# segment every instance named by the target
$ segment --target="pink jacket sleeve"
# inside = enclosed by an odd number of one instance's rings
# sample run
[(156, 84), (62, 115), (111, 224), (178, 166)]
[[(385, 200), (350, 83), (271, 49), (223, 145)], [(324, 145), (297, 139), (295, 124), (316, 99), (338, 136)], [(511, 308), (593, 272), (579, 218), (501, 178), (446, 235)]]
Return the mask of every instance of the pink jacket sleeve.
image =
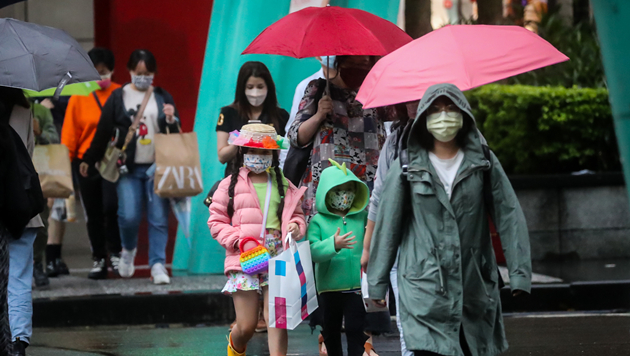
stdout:
[(236, 252), (235, 245), (239, 240), (240, 236), (240, 230), (231, 225), (231, 219), (227, 213), (229, 200), (228, 190), (230, 183), (230, 178), (228, 177), (221, 182), (218, 188), (213, 196), (212, 203), (209, 208), (210, 213), (210, 217), (208, 221), (208, 225), (212, 236), (222, 246), (229, 252)]
[[(289, 224), (294, 223), (295, 223), (299, 226), (300, 230), (301, 237), (300, 240), (304, 239), (306, 235), (307, 226), (306, 223), (305, 216), (302, 209), (302, 204), (298, 203), (293, 213), (290, 221)], [(307, 188), (301, 188), (300, 190), (301, 194)]]

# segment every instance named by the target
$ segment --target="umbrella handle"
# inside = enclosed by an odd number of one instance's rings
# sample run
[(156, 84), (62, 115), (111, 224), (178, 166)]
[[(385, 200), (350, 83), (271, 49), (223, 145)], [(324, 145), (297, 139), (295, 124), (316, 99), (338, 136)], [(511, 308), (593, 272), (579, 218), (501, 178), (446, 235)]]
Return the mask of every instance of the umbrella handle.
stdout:
[(58, 100), (63, 89), (68, 82), (73, 78), (69, 71), (64, 76), (60, 81), (53, 95), (53, 100)]

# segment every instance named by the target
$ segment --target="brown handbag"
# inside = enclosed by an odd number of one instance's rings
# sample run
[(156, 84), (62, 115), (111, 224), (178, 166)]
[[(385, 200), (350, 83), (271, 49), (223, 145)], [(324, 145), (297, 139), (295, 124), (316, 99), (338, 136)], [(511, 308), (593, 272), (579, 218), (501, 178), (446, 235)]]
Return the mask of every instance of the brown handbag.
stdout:
[(120, 176), (120, 169), (118, 161), (121, 161), (123, 166), (126, 159), (125, 151), (128, 145), (131, 141), (138, 127), (139, 122), (142, 118), (149, 100), (154, 90), (152, 85), (146, 92), (141, 105), (137, 113), (135, 114), (134, 119), (127, 133), (122, 149), (117, 148), (116, 146), (118, 135), (116, 139), (110, 143), (103, 158), (97, 163), (96, 167), (103, 178), (104, 179), (113, 183), (117, 182)]

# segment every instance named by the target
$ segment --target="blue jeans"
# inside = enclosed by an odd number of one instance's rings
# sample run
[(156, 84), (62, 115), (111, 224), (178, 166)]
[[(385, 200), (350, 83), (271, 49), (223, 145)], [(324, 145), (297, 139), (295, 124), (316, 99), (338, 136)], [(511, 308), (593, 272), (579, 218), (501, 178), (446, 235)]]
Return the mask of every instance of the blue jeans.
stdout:
[(117, 187), (118, 199), (118, 220), (122, 245), (127, 251), (137, 248), (138, 232), (142, 217), (142, 212), (146, 209), (148, 222), (149, 254), (149, 266), (159, 263), (165, 264), (168, 235), (168, 212), (169, 206), (168, 199), (164, 199), (157, 196), (154, 191), (154, 179), (146, 174), (151, 165), (136, 165), (129, 173), (120, 176)]
[(9, 273), (8, 294), (9, 320), (12, 337), (13, 342), (19, 337), (24, 342), (30, 343), (30, 338), (32, 334), (32, 316), (33, 312), (32, 297), (33, 255), (33, 245), (39, 228), (27, 228), (20, 239), (15, 240), (9, 239)]

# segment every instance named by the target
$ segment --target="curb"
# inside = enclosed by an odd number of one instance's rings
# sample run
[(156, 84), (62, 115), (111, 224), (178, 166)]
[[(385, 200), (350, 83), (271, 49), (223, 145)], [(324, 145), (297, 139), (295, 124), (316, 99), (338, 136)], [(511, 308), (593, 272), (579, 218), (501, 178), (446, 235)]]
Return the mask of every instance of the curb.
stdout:
[[(164, 294), (102, 295), (79, 297), (35, 299), (33, 303), (34, 308), (33, 323), (35, 327), (44, 327), (48, 328), (107, 325), (179, 324), (193, 325), (206, 324), (229, 324), (236, 318), (231, 298), (216, 291), (207, 292), (175, 292)], [(502, 289), (501, 294), (503, 313), (562, 312), (575, 311), (616, 310), (630, 310), (630, 280), (616, 281), (580, 282), (568, 284), (533, 285), (531, 294), (513, 299), (509, 289)]]

